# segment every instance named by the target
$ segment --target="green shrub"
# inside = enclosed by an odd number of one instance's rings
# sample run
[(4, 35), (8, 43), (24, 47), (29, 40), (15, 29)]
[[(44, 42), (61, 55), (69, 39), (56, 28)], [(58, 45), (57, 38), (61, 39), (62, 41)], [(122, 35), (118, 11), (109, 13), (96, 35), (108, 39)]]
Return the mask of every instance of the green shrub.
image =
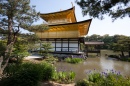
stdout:
[(76, 86), (130, 86), (130, 79), (128, 78), (124, 78), (123, 76), (116, 72), (112, 70), (111, 71), (107, 73), (105, 72), (100, 73), (96, 72), (94, 72), (88, 75), (88, 79), (81, 80), (77, 82), (76, 81)]
[[(22, 70), (14, 75), (15, 76), (11, 76), (9, 82), (9, 86), (19, 86), (17, 85), (22, 86), (37, 86), (40, 79), (40, 75), (38, 71), (37, 70), (33, 70), (27, 69), (26, 70)], [(7, 86), (8, 86), (8, 85), (7, 84)]]
[(96, 83), (99, 82), (103, 81), (104, 79), (104, 77), (99, 73), (94, 73), (89, 75), (88, 76), (88, 80), (95, 83), (96, 81)]
[(52, 56), (48, 58), (43, 59), (45, 60), (45, 61), (52, 64), (56, 62), (57, 61), (59, 60), (55, 57)]
[(74, 64), (82, 62), (84, 60), (81, 58), (65, 58), (65, 61), (69, 63), (73, 63)]
[(14, 65), (10, 65), (10, 66), (7, 73), (8, 75), (8, 77), (6, 78), (2, 78), (4, 79), (0, 82), (2, 82), (2, 86), (37, 86), (39, 81), (41, 78), (41, 73), (38, 68), (38, 64), (28, 63), (23, 63), (25, 64), (17, 65), (12, 64)]
[(77, 81), (75, 86), (92, 86), (94, 84), (86, 79), (84, 79), (82, 80)]
[(123, 57), (119, 59), (122, 61), (126, 61), (130, 62), (130, 58), (128, 57)]
[(44, 80), (44, 81), (47, 80), (53, 79), (52, 78), (55, 71), (53, 66), (51, 64), (45, 63), (41, 62), (43, 63), (25, 63), (17, 65), (16, 64), (12, 64), (7, 67), (5, 73), (8, 77), (7, 78), (3, 78), (0, 83), (0, 86), (37, 86), (39, 81)]
[(59, 83), (70, 83), (74, 81), (75, 77), (75, 73), (71, 71), (68, 72), (62, 71), (58, 72), (55, 72), (55, 73), (53, 77), (53, 81), (55, 81)]
[(102, 84), (102, 85), (107, 86), (130, 86), (130, 79), (125, 78), (121, 75), (113, 74), (114, 73), (109, 73), (105, 78), (103, 83)]
[(128, 62), (130, 62), (130, 56), (128, 59)]
[(117, 58), (118, 60), (119, 56), (115, 55), (108, 55), (108, 57), (115, 58)]
[(54, 66), (51, 65), (51, 64), (44, 62), (43, 62), (39, 65), (41, 65), (41, 68), (40, 68), (42, 72), (42, 80), (44, 80), (44, 81), (52, 79), (53, 76), (55, 72), (55, 70)]

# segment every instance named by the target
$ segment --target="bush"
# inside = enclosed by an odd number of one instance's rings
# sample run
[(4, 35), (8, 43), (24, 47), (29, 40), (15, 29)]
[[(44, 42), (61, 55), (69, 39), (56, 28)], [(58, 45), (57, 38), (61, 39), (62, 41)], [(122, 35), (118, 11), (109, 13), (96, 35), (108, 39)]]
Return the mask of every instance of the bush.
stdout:
[(40, 68), (42, 72), (42, 80), (44, 80), (44, 81), (52, 79), (53, 76), (55, 72), (55, 70), (54, 66), (51, 65), (51, 64), (44, 62), (43, 62), (39, 65), (41, 65), (41, 68)]
[(98, 81), (98, 83), (103, 81), (104, 79), (104, 77), (99, 73), (94, 73), (87, 76), (89, 77), (88, 80), (95, 83), (96, 82), (97, 83)]
[(82, 62), (84, 60), (81, 58), (65, 58), (65, 61), (69, 63), (73, 63), (74, 64)]
[(128, 57), (123, 57), (119, 59), (122, 61), (126, 61), (130, 62), (130, 58)]
[(119, 56), (115, 55), (108, 55), (108, 57), (113, 58), (119, 59)]
[(29, 63), (25, 63), (20, 65), (14, 65), (16, 64), (10, 65), (6, 70), (6, 74), (7, 72), (8, 77), (4, 78), (1, 80), (2, 86), (37, 86), (39, 81), (41, 78), (41, 73), (38, 68), (38, 64)]
[(87, 80), (88, 79), (85, 79), (77, 81), (75, 86), (93, 86), (93, 83)]
[(43, 59), (47, 62), (53, 64), (57, 61), (59, 60), (55, 57), (52, 56), (48, 58)]
[(55, 73), (52, 80), (57, 82), (60, 83), (70, 83), (74, 81), (75, 77), (75, 73), (71, 71), (67, 72), (63, 71), (58, 71), (60, 72), (55, 72)]
[(88, 75), (88, 79), (81, 80), (77, 82), (76, 81), (76, 86), (130, 86), (130, 79), (129, 78), (125, 78), (121, 75), (119, 74), (121, 73), (116, 73), (115, 71), (111, 70), (111, 71), (107, 73), (105, 72), (100, 73), (96, 72), (92, 73)]
[(48, 80), (52, 79), (52, 77), (54, 73), (54, 68), (51, 64), (45, 63), (41, 62), (43, 63), (37, 63), (39, 64), (33, 63), (25, 63), (17, 65), (13, 64), (9, 66), (8, 67), (5, 72), (8, 77), (2, 79), (0, 83), (0, 86), (37, 86), (39, 81), (42, 80)]

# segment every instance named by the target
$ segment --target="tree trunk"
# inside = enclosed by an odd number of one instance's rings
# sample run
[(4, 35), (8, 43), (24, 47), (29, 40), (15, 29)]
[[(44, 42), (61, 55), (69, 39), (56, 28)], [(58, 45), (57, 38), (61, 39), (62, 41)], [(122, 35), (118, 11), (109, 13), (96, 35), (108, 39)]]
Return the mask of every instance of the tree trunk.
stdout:
[[(11, 55), (12, 50), (14, 42), (16, 38), (15, 35), (13, 38), (13, 23), (12, 18), (9, 18), (8, 16), (8, 35), (7, 44), (4, 57), (5, 59), (5, 60), (4, 62), (3, 59), (2, 55), (1, 57), (0, 66), (0, 75), (1, 77), (5, 68), (8, 64), (9, 59)], [(3, 61), (4, 63), (5, 62), (4, 64), (2, 66)]]
[(1, 56), (0, 59), (0, 78), (2, 75), (2, 68), (3, 56)]
[(128, 52), (130, 58), (130, 43), (128, 47), (128, 49), (129, 47)]
[(12, 41), (12, 35), (13, 29), (12, 31), (13, 27), (13, 23), (12, 25), (13, 21), (11, 17), (10, 19), (8, 16), (8, 36), (7, 45), (11, 43)]
[(121, 54), (124, 58), (124, 53), (125, 52), (121, 51)]
[(6, 64), (2, 65), (3, 60), (3, 56), (1, 56), (0, 59), (0, 79), (2, 77), (3, 73), (3, 72), (5, 68), (8, 64), (9, 59), (8, 57), (5, 61), (5, 63)]

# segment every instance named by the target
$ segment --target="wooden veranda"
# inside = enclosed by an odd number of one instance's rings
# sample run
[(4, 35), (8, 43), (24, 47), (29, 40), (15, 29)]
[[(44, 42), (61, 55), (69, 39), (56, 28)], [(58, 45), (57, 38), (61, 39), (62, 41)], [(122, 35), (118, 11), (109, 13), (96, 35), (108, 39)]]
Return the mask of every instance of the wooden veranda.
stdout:
[(104, 42), (92, 41), (94, 42), (88, 41), (90, 42), (85, 42), (85, 48), (86, 54), (88, 57), (88, 53), (97, 53), (97, 56), (101, 55), (100, 48), (100, 46), (104, 44)]

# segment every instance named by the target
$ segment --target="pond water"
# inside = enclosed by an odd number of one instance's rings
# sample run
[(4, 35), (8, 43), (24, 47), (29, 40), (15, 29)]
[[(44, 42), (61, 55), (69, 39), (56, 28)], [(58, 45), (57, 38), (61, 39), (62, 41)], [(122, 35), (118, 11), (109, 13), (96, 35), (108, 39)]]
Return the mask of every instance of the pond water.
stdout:
[(87, 77), (87, 73), (90, 71), (94, 71), (95, 70), (101, 72), (107, 71), (109, 70), (113, 70), (117, 72), (119, 72), (124, 76), (130, 77), (130, 62), (119, 61), (114, 59), (109, 59), (106, 57), (102, 55), (101, 57), (89, 58), (82, 63), (76, 64), (72, 64), (64, 62), (57, 62), (55, 65), (57, 69), (57, 70), (62, 71), (71, 71), (71, 70), (75, 72), (76, 73), (76, 77), (75, 81), (86, 78)]

